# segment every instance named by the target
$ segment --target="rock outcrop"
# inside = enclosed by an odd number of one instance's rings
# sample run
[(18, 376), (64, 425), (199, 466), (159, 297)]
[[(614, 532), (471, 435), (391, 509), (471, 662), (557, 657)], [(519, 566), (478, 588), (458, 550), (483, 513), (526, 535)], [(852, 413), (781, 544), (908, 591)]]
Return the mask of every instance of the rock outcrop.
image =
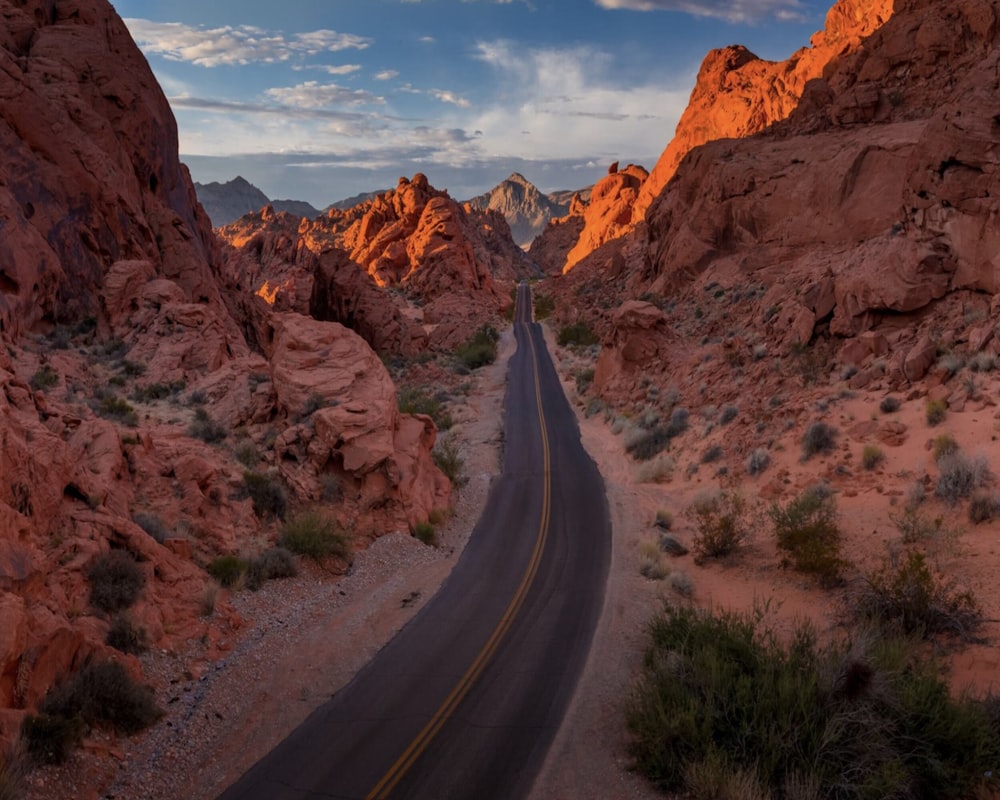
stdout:
[(319, 215), (320, 211), (307, 202), (296, 200), (272, 200), (260, 189), (247, 181), (241, 176), (224, 183), (214, 182), (203, 184), (195, 182), (194, 186), (198, 199), (215, 228), (228, 225), (245, 215), (260, 211), (266, 206), (270, 206), (277, 211), (311, 219)]
[(467, 201), (468, 205), (475, 209), (496, 211), (503, 215), (510, 227), (511, 234), (515, 242), (522, 247), (529, 245), (545, 228), (550, 220), (565, 216), (569, 210), (569, 203), (560, 203), (551, 196), (543, 194), (538, 188), (519, 173), (514, 173), (487, 193)]
[[(237, 620), (224, 598), (206, 615), (207, 575), (202, 567), (218, 555), (244, 553), (275, 536), (275, 523), (247, 496), (247, 470), (287, 494), (291, 505), (319, 501), (334, 478), (341, 491), (329, 512), (370, 536), (411, 526), (445, 504), (449, 484), (429, 459), (436, 431), (429, 419), (398, 414), (391, 381), (370, 346), (335, 323), (276, 313), (264, 300), (234, 298), (222, 290), (227, 258), (197, 200), (187, 171), (178, 160), (176, 126), (166, 100), (121, 20), (106, 0), (0, 2), (0, 68), (3, 74), (0, 133), (6, 159), (0, 169), (0, 215), (5, 222), (0, 257), (0, 744), (12, 740), (24, 715), (52, 685), (90, 658), (117, 658), (138, 673), (138, 661), (104, 644), (111, 620), (90, 602), (89, 567), (115, 549), (127, 552), (145, 577), (145, 587), (128, 614), (153, 645), (166, 650), (188, 640), (203, 641), (210, 658)], [(274, 242), (269, 254), (278, 259), (285, 251)], [(370, 514), (376, 492), (384, 502)]]

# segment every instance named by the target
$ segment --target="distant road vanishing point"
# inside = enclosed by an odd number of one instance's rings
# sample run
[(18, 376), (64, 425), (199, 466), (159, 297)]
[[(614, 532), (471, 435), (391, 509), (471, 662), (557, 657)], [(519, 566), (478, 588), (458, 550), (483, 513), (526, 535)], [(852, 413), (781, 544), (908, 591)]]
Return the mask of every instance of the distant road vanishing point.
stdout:
[(502, 475), (493, 483), (485, 510), (453, 572), (430, 602), (342, 689), (223, 794), (219, 800), (302, 800), (321, 797), (349, 800), (512, 800), (527, 796), (564, 715), (587, 656), (603, 602), (610, 557), (610, 524), (603, 480), (581, 444), (578, 427), (547, 350), (540, 326), (532, 320), (530, 288), (524, 283), (519, 287), (514, 328), (518, 347), (510, 362), (505, 416), (505, 455)]

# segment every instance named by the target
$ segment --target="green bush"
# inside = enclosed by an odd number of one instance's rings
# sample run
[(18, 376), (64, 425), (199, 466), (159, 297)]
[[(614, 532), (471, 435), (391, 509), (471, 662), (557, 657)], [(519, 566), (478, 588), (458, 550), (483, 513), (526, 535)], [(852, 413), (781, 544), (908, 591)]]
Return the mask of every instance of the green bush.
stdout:
[(753, 522), (745, 500), (738, 492), (726, 491), (697, 498), (687, 511), (687, 515), (692, 521), (697, 531), (692, 540), (692, 548), (695, 554), (696, 563), (700, 563), (707, 559), (724, 557), (736, 551), (748, 541), (752, 533)]
[(287, 508), (287, 496), (279, 478), (275, 475), (265, 474), (247, 470), (244, 474), (244, 485), (247, 496), (251, 499), (255, 514), (261, 518), (272, 516), (280, 519), (284, 518)]
[(222, 587), (232, 588), (240, 584), (244, 579), (250, 564), (245, 560), (233, 555), (218, 556), (210, 562), (206, 570)]
[(755, 448), (748, 457), (746, 465), (747, 473), (752, 476), (756, 476), (765, 470), (770, 464), (771, 457), (768, 451), (764, 448)]
[(28, 755), (37, 765), (57, 765), (65, 762), (74, 748), (82, 741), (84, 729), (83, 721), (78, 718), (67, 718), (42, 713), (42, 714), (26, 716), (22, 722), (20, 733)]
[(534, 293), (533, 299), (534, 315), (535, 320), (544, 320), (551, 316), (555, 309), (555, 300), (550, 296), (539, 293)]
[(600, 339), (585, 321), (581, 321), (576, 323), (562, 327), (557, 334), (557, 343), (562, 347), (573, 346), (587, 347), (601, 343)]
[(400, 388), (397, 402), (399, 412), (409, 414), (423, 414), (431, 417), (439, 430), (446, 430), (452, 427), (453, 420), (440, 397), (432, 392), (426, 387), (409, 386)]
[(432, 452), (432, 457), (435, 464), (448, 479), (456, 486), (461, 486), (465, 484), (464, 469), (464, 461), (459, 454), (457, 443), (453, 437), (449, 436), (438, 440)]
[(207, 411), (200, 407), (195, 410), (194, 418), (190, 427), (189, 432), (191, 436), (209, 444), (216, 443), (224, 440), (228, 435), (227, 429), (222, 425), (210, 417)]
[(136, 626), (127, 614), (119, 614), (112, 621), (105, 639), (107, 645), (127, 654), (141, 654), (147, 650), (147, 637), (145, 629)]
[(884, 452), (876, 445), (868, 444), (864, 446), (862, 453), (862, 465), (865, 470), (872, 471), (876, 469), (885, 459)]
[(135, 387), (131, 396), (135, 402), (146, 403), (153, 401), (165, 399), (169, 397), (178, 395), (184, 389), (186, 385), (184, 381), (176, 381), (168, 383), (156, 382), (151, 384)]
[(92, 607), (109, 614), (113, 614), (131, 607), (137, 600), (145, 584), (145, 575), (132, 554), (124, 550), (113, 550), (95, 558), (86, 570), (86, 576), (90, 584), (89, 600)]
[(841, 535), (837, 523), (837, 509), (833, 496), (825, 486), (813, 486), (784, 506), (774, 502), (769, 511), (779, 548), (787, 553), (791, 564), (796, 570), (815, 575), (825, 587), (840, 583), (845, 562), (841, 557)]
[(955, 453), (960, 449), (956, 440), (951, 433), (943, 433), (934, 438), (932, 453), (935, 463), (940, 462), (942, 459)]
[(249, 562), (246, 575), (247, 586), (252, 590), (258, 590), (266, 581), (278, 579), (294, 577), (299, 573), (292, 553), (283, 547), (272, 547), (265, 551), (259, 556)]
[(925, 409), (926, 420), (928, 425), (935, 426), (943, 422), (947, 414), (947, 405), (946, 401), (938, 399), (939, 400), (928, 400)]
[(416, 523), (412, 534), (420, 541), (426, 545), (433, 547), (437, 545), (437, 534), (434, 525), (429, 522)]
[(50, 691), (39, 705), (39, 710), (44, 714), (69, 720), (79, 718), (88, 726), (108, 726), (117, 733), (129, 735), (140, 732), (158, 719), (161, 714), (155, 703), (152, 689), (135, 683), (129, 676), (122, 665), (116, 662), (90, 662), (67, 681)]
[(460, 361), (469, 369), (475, 369), (494, 362), (497, 354), (497, 346), (499, 339), (499, 334), (490, 324), (483, 324), (470, 339), (456, 349), (456, 354)]
[(279, 541), (280, 546), (293, 553), (311, 558), (317, 561), (330, 557), (349, 559), (351, 552), (349, 541), (333, 519), (315, 510), (308, 510), (298, 514), (283, 524)]
[[(922, 660), (909, 642), (869, 636), (822, 648), (811, 629), (803, 624), (791, 637), (779, 636), (763, 622), (763, 612), (740, 614), (666, 606), (650, 625), (650, 640), (639, 679), (626, 706), (627, 723), (632, 734), (631, 753), (638, 770), (665, 792), (688, 792), (699, 798), (762, 798), (844, 800), (907, 798), (954, 800), (984, 795), (976, 791), (998, 788), (993, 766), (1000, 758), (1000, 739), (983, 702), (952, 698), (936, 664)], [(736, 786), (739, 794), (726, 794)]]
[(134, 408), (124, 399), (111, 395), (106, 395), (101, 398), (96, 412), (101, 416), (106, 418), (115, 420), (123, 424), (134, 427), (138, 424), (138, 416)]
[(35, 372), (30, 381), (31, 388), (36, 391), (41, 390), (45, 391), (52, 388), (58, 384), (59, 380), (59, 375), (49, 365), (45, 365)]
[(989, 464), (984, 457), (969, 458), (960, 452), (956, 452), (942, 458), (938, 463), (939, 475), (935, 490), (936, 495), (953, 506), (960, 499), (967, 497), (975, 490), (985, 485), (990, 476)]
[(890, 519), (897, 527), (905, 544), (911, 544), (932, 539), (946, 532), (943, 525), (943, 517), (937, 517), (933, 520), (920, 512), (918, 506), (914, 504), (908, 504), (900, 514), (890, 514)]
[(892, 626), (906, 633), (930, 638), (938, 634), (946, 634), (969, 640), (982, 623), (983, 615), (971, 592), (957, 590), (954, 585), (933, 572), (924, 554), (918, 551), (908, 551), (898, 563), (888, 560), (865, 580), (849, 599), (849, 611), (855, 619), (871, 621), (886, 626)]
[(837, 430), (828, 424), (821, 421), (811, 423), (805, 432), (802, 443), (803, 451), (803, 459), (806, 460), (817, 454), (829, 454), (834, 448), (836, 440)]
[(901, 401), (897, 397), (889, 395), (883, 398), (879, 406), (882, 413), (886, 413), (887, 414), (896, 412), (901, 407)]

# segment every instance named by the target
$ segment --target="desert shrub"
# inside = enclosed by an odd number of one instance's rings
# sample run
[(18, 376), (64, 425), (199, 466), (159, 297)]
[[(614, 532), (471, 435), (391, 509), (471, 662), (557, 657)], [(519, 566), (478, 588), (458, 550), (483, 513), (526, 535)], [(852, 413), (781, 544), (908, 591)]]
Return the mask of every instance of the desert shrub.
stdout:
[(947, 533), (943, 524), (943, 517), (937, 517), (932, 520), (929, 516), (921, 513), (919, 509), (919, 504), (907, 504), (899, 514), (890, 514), (890, 520), (895, 524), (901, 535), (902, 540), (906, 545), (931, 540)]
[(763, 613), (708, 612), (688, 607), (666, 605), (651, 623), (642, 673), (627, 702), (626, 717), (632, 736), (630, 748), (637, 769), (665, 792), (693, 791), (692, 781), (707, 781), (695, 796), (707, 798), (784, 798), (788, 800), (872, 800), (886, 798), (934, 798), (960, 800), (997, 786), (997, 778), (983, 773), (1000, 758), (1000, 742), (985, 705), (965, 697), (954, 699), (936, 664), (921, 658), (909, 642), (871, 636), (820, 647), (812, 630), (803, 624), (789, 637), (779, 636), (765, 623)]
[(133, 522), (138, 525), (150, 536), (156, 541), (161, 544), (171, 535), (171, 531), (158, 515), (150, 512), (138, 511), (133, 516)]
[(945, 353), (937, 359), (936, 368), (947, 373), (948, 377), (952, 377), (960, 371), (964, 365), (964, 361), (962, 357), (955, 353)]
[(499, 339), (499, 334), (490, 324), (484, 324), (464, 343), (457, 348), (455, 352), (460, 361), (469, 369), (475, 369), (494, 362), (497, 354), (497, 346)]
[(343, 496), (343, 491), (340, 480), (336, 474), (330, 473), (323, 473), (320, 477), (320, 482), (322, 493), (322, 500), (329, 503), (340, 501)]
[(315, 510), (308, 510), (298, 514), (283, 524), (279, 541), (280, 546), (293, 553), (311, 558), (317, 561), (330, 557), (349, 559), (351, 552), (349, 540), (333, 519)]
[(461, 486), (465, 484), (464, 469), (464, 461), (459, 454), (457, 442), (451, 435), (438, 440), (432, 451), (432, 457), (436, 465), (455, 486)]
[(836, 585), (840, 580), (845, 563), (841, 556), (841, 535), (837, 523), (837, 512), (835, 500), (827, 487), (821, 485), (808, 488), (784, 507), (777, 503), (772, 505), (769, 512), (779, 548), (786, 552), (791, 565), (797, 570), (814, 575), (826, 586)]
[(33, 390), (47, 390), (52, 388), (58, 384), (59, 380), (59, 375), (49, 365), (45, 365), (35, 372), (30, 380), (30, 384)]
[(821, 421), (816, 421), (809, 425), (803, 437), (802, 445), (803, 449), (803, 459), (808, 459), (817, 454), (826, 454), (831, 452), (835, 445), (837, 431), (833, 426)]
[(238, 585), (243, 581), (250, 564), (245, 560), (233, 555), (225, 555), (214, 558), (207, 566), (207, 572), (222, 586), (226, 588), (232, 588)]
[(193, 420), (189, 430), (191, 436), (207, 443), (216, 443), (224, 440), (228, 435), (228, 431), (223, 425), (211, 418), (207, 411), (203, 408), (197, 408), (195, 412)]
[(161, 713), (155, 703), (152, 688), (134, 683), (122, 665), (116, 662), (90, 662), (67, 681), (50, 691), (39, 705), (39, 710), (44, 714), (69, 720), (76, 718), (91, 726), (106, 726), (121, 734), (136, 734), (158, 720)]
[(203, 390), (198, 389), (192, 392), (188, 397), (188, 404), (193, 407), (203, 405), (208, 402), (208, 394)]
[(135, 402), (146, 403), (157, 400), (161, 400), (178, 394), (184, 389), (186, 385), (184, 381), (175, 381), (168, 383), (156, 382), (154, 383), (135, 387), (131, 396)]
[(958, 444), (954, 437), (951, 433), (943, 433), (934, 438), (932, 449), (933, 457), (935, 462), (940, 462), (942, 459), (955, 453), (960, 449)]
[(121, 367), (121, 371), (126, 377), (131, 378), (139, 377), (145, 374), (146, 368), (144, 364), (126, 359), (122, 361)]
[(534, 318), (540, 321), (548, 318), (555, 310), (555, 301), (551, 296), (540, 293), (535, 293), (533, 297)]
[(687, 430), (689, 422), (689, 413), (687, 409), (680, 407), (674, 409), (668, 422), (647, 431), (638, 428), (633, 437), (626, 441), (626, 451), (639, 461), (647, 461), (655, 457), (667, 447), (674, 438)]
[(135, 410), (128, 401), (113, 395), (108, 394), (102, 397), (97, 408), (97, 413), (101, 416), (106, 418), (115, 420), (125, 425), (134, 426), (138, 424), (138, 416)]
[(728, 405), (723, 408), (719, 415), (719, 422), (722, 426), (728, 424), (734, 420), (738, 415), (739, 411), (737, 406), (733, 405)]
[(118, 614), (112, 621), (105, 639), (107, 645), (127, 654), (141, 654), (147, 650), (147, 637), (145, 629), (135, 625), (129, 616), (125, 614)]
[(643, 463), (637, 471), (637, 480), (641, 483), (658, 483), (663, 481), (671, 476), (676, 466), (675, 460), (667, 454), (661, 453), (652, 459)]
[(253, 471), (245, 471), (244, 476), (244, 488), (253, 505), (254, 511), (257, 516), (262, 518), (272, 516), (283, 519), (287, 509), (287, 496), (279, 478), (275, 475), (260, 473)]
[(876, 445), (868, 444), (863, 447), (861, 462), (864, 469), (870, 471), (875, 470), (885, 459), (884, 451)]
[(578, 371), (574, 376), (577, 394), (585, 394), (590, 387), (594, 379), (595, 371), (593, 368), (588, 368)]
[(253, 469), (260, 462), (260, 455), (254, 443), (248, 439), (244, 439), (238, 443), (233, 453), (236, 459), (242, 466), (248, 469)]
[(969, 519), (976, 524), (992, 520), (1000, 515), (1000, 496), (997, 492), (984, 490), (976, 490), (971, 497), (968, 513)]
[(979, 352), (969, 362), (969, 367), (972, 372), (991, 372), (996, 368), (997, 362), (995, 354), (987, 352)]
[(955, 585), (933, 571), (922, 552), (910, 550), (899, 560), (887, 559), (878, 570), (868, 576), (850, 596), (848, 610), (855, 619), (871, 621), (881, 625), (894, 626), (908, 634), (929, 637), (939, 634), (946, 634), (968, 639), (982, 625), (983, 614), (971, 592), (958, 590)]
[(111, 614), (127, 609), (136, 602), (145, 584), (145, 575), (132, 554), (124, 550), (113, 550), (94, 559), (86, 570), (86, 576), (90, 585), (89, 603), (95, 608), (106, 613)]
[(724, 454), (724, 449), (719, 445), (712, 445), (704, 450), (700, 458), (701, 463), (705, 464), (709, 463), (713, 463), (721, 459)]
[(672, 513), (664, 509), (657, 509), (654, 525), (663, 530), (668, 531), (672, 529), (674, 520)]
[(935, 426), (943, 422), (946, 417), (947, 409), (947, 404), (945, 400), (938, 399), (934, 400), (928, 400), (925, 407), (925, 416), (927, 424), (931, 426)]
[(452, 427), (453, 420), (440, 397), (432, 392), (426, 387), (409, 386), (400, 388), (397, 399), (398, 409), (401, 413), (414, 414), (423, 414), (431, 417), (439, 430), (446, 430)]
[(557, 337), (557, 343), (562, 347), (573, 346), (586, 347), (600, 343), (599, 338), (585, 321), (581, 321), (576, 323), (562, 327), (559, 331)]
[(975, 490), (985, 485), (990, 476), (989, 465), (984, 456), (968, 457), (959, 451), (944, 457), (938, 463), (939, 475), (935, 490), (935, 495), (954, 505), (960, 499), (967, 497)]
[(901, 407), (901, 401), (897, 397), (889, 395), (883, 398), (879, 407), (881, 412), (887, 414), (896, 412)]
[(746, 468), (749, 475), (754, 476), (759, 474), (765, 470), (770, 464), (771, 459), (770, 454), (765, 448), (756, 448), (750, 454), (747, 459)]
[(676, 570), (678, 571), (671, 571), (667, 578), (667, 583), (670, 589), (682, 597), (689, 599), (694, 595), (694, 583), (690, 576), (684, 571)]
[(250, 561), (247, 567), (246, 580), (248, 588), (256, 590), (266, 582), (270, 580), (294, 577), (299, 573), (293, 554), (283, 547), (272, 547)]
[(654, 580), (663, 580), (670, 572), (670, 568), (666, 561), (665, 557), (657, 542), (645, 541), (640, 545), (640, 574), (644, 577)]
[(426, 545), (433, 547), (437, 545), (437, 534), (433, 524), (428, 521), (418, 523), (414, 526), (413, 535), (420, 541)]
[(57, 765), (65, 762), (74, 748), (82, 741), (84, 726), (79, 718), (68, 718), (41, 713), (26, 716), (21, 724), (20, 734), (28, 755), (33, 762), (42, 765)]
[(734, 552), (750, 539), (753, 521), (745, 499), (739, 494), (731, 490), (698, 497), (687, 510), (687, 515), (693, 522), (697, 531), (691, 542), (698, 563), (711, 558), (721, 558)]

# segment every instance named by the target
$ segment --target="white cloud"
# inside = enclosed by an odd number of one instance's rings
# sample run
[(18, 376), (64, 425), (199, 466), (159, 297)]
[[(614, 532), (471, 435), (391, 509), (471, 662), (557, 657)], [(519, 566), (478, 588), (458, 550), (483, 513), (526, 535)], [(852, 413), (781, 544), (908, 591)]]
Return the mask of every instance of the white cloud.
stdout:
[(772, 16), (783, 21), (798, 21), (803, 19), (805, 15), (801, 0), (593, 0), (601, 8), (640, 11), (675, 11), (697, 16), (715, 17), (732, 22), (749, 22)]
[(388, 70), (383, 70), (376, 73), (373, 78), (380, 81), (390, 80), (399, 76), (399, 72), (396, 70), (386, 69)]
[(451, 104), (463, 108), (468, 108), (472, 105), (468, 100), (451, 91), (438, 89), (432, 89), (427, 92), (433, 97), (441, 102)]
[(178, 23), (166, 23), (128, 17), (125, 21), (135, 41), (146, 54), (160, 55), (170, 60), (186, 62), (205, 67), (286, 62), (327, 52), (337, 52), (349, 49), (361, 50), (371, 46), (373, 39), (324, 29), (288, 35), (251, 26), (228, 26), (209, 28)]
[(362, 69), (361, 65), (355, 64), (345, 64), (343, 65), (298, 65), (292, 68), (296, 71), (320, 71), (332, 75), (345, 75), (357, 72)]
[(306, 109), (318, 109), (344, 105), (350, 106), (384, 104), (384, 99), (367, 91), (351, 89), (332, 83), (322, 84), (315, 81), (308, 81), (292, 87), (279, 87), (267, 89), (265, 93), (266, 97), (288, 107)]

